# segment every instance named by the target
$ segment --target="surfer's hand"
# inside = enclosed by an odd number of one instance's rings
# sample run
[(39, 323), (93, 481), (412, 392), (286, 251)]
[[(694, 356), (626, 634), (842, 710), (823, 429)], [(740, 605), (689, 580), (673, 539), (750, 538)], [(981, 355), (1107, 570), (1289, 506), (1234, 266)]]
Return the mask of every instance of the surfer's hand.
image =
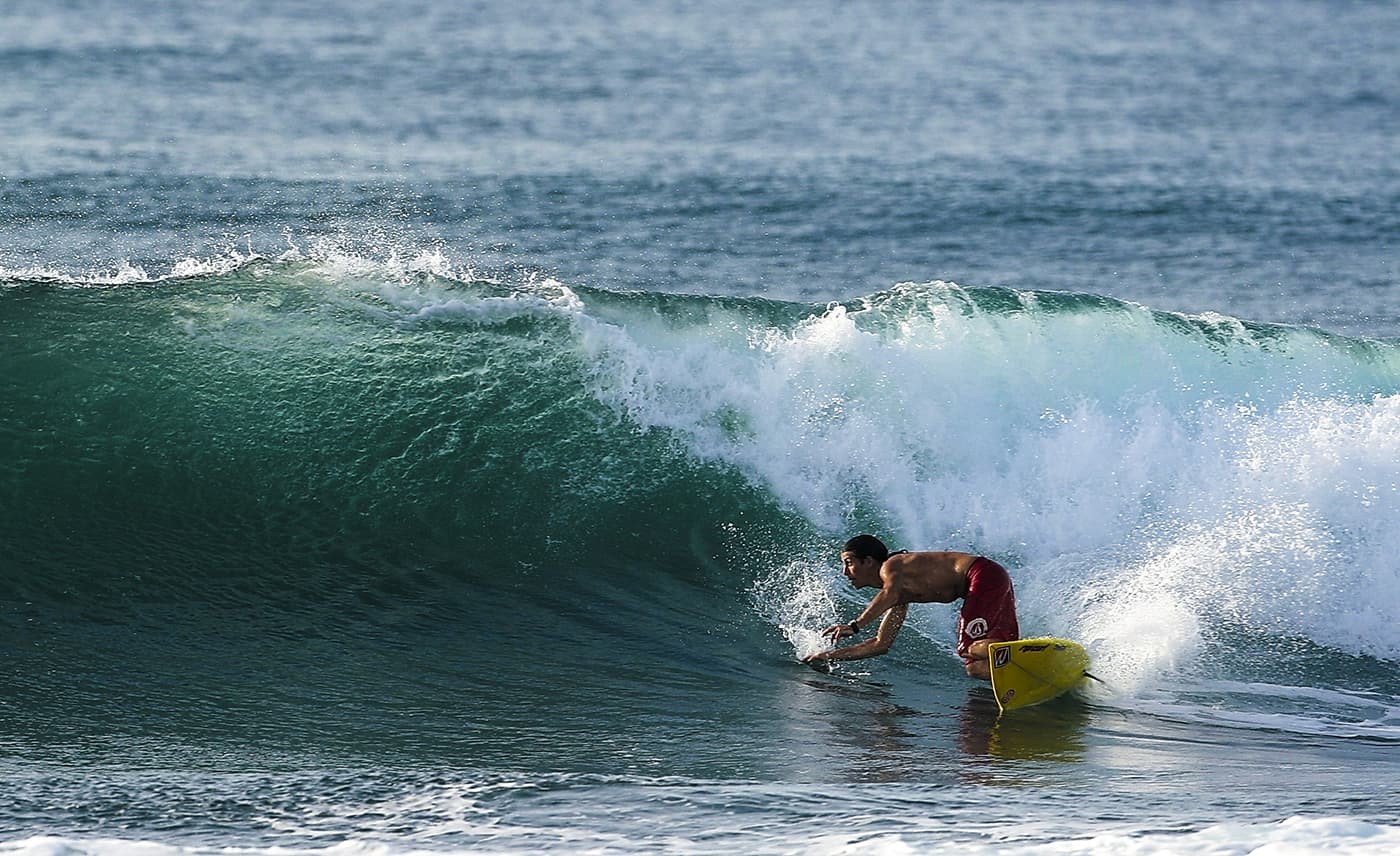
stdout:
[(832, 667), (832, 662), (828, 657), (826, 652), (819, 652), (802, 658), (802, 662), (817, 671), (825, 673), (831, 673)]
[(833, 643), (843, 638), (854, 634), (849, 625), (845, 624), (840, 624), (827, 627), (821, 634)]

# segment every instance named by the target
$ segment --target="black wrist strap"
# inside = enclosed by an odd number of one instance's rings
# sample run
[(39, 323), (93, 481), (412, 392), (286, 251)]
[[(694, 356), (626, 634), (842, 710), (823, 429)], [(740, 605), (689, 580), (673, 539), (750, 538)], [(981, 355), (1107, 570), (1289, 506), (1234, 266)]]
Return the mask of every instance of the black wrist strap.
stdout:
[(860, 632), (860, 628), (856, 620), (852, 620), (846, 625), (852, 632), (852, 634), (856, 634)]

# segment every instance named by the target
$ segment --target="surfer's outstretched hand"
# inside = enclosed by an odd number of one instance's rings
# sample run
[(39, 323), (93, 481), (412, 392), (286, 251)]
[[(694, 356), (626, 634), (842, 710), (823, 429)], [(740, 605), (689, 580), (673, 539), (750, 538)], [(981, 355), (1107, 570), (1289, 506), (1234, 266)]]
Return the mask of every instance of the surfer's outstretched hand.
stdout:
[(855, 635), (854, 632), (848, 624), (837, 624), (829, 627), (822, 631), (822, 636), (834, 643), (845, 637)]

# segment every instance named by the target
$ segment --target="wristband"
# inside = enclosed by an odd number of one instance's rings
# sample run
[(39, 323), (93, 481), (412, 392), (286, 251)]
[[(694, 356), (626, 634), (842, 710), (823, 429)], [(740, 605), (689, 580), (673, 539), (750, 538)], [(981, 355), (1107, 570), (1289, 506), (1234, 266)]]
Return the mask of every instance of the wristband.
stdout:
[(859, 634), (860, 628), (856, 620), (852, 620), (846, 626), (851, 630), (852, 635)]

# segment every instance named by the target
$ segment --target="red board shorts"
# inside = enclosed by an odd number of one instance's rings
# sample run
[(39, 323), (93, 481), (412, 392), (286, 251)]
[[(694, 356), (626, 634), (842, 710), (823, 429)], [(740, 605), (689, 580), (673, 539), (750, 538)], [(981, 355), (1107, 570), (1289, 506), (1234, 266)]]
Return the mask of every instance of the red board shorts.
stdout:
[(1007, 641), (1019, 638), (1019, 629), (1016, 615), (1014, 593), (1010, 577), (1002, 566), (984, 557), (978, 557), (967, 570), (968, 586), (958, 623), (958, 640), (957, 655), (968, 661), (967, 651), (973, 643), (985, 639)]

